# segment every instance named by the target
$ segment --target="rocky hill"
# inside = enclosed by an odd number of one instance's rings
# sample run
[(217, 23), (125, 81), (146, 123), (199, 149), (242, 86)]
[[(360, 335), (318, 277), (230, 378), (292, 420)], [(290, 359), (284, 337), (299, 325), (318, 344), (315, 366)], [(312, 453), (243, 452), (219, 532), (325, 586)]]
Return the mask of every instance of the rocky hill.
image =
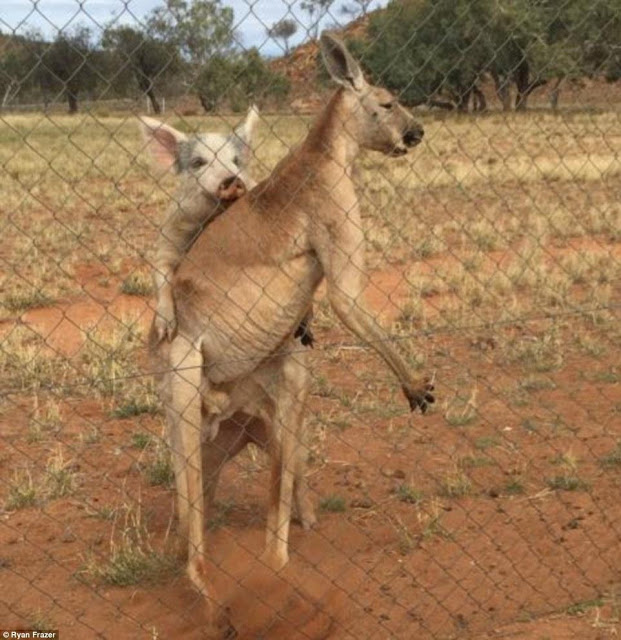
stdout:
[[(314, 111), (319, 106), (323, 94), (332, 88), (323, 88), (319, 80), (317, 60), (319, 55), (319, 49), (317, 40), (312, 40), (302, 44), (291, 51), (289, 55), (272, 60), (269, 65), (273, 70), (286, 76), (291, 84), (291, 91), (292, 107), (298, 111), (305, 112)], [(371, 13), (357, 19), (335, 32), (343, 39), (364, 36)]]

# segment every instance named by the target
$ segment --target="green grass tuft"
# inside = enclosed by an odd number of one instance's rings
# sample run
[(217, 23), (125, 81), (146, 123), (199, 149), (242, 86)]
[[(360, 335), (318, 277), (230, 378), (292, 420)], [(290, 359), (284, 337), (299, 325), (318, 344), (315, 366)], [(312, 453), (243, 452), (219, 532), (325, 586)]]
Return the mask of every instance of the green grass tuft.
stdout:
[(346, 502), (344, 498), (336, 494), (332, 494), (321, 499), (319, 506), (322, 511), (328, 512), (332, 512), (337, 513), (346, 511)]

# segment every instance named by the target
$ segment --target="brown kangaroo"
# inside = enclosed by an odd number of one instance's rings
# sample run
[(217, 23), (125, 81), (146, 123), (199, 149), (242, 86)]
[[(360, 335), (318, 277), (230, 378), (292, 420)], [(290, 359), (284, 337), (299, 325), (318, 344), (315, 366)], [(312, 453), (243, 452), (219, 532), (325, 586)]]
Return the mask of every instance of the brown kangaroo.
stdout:
[(182, 260), (173, 279), (173, 296), (177, 311), (178, 333), (169, 345), (171, 415), (183, 447), (184, 479), (177, 484), (181, 530), (189, 532), (188, 575), (209, 601), (213, 596), (203, 562), (204, 549), (201, 438), (217, 439), (220, 423), (238, 411), (263, 415), (274, 447), (264, 560), (277, 571), (288, 561), (288, 538), (292, 497), (299, 447), (299, 425), (305, 398), (305, 363), (291, 347), (294, 332), (310, 306), (317, 287), (326, 278), (327, 298), (339, 318), (354, 334), (377, 351), (398, 378), (412, 410), (419, 408), (424, 412), (434, 400), (430, 380), (415, 376), (386, 334), (366, 308), (362, 297), (364, 286), (364, 234), (350, 169), (361, 148), (376, 150), (392, 157), (404, 155), (424, 137), (422, 128), (388, 91), (369, 85), (343, 43), (325, 32), (320, 43), (325, 63), (332, 78), (341, 85), (311, 129), (305, 141), (278, 165), (271, 176), (235, 203), (202, 234)]

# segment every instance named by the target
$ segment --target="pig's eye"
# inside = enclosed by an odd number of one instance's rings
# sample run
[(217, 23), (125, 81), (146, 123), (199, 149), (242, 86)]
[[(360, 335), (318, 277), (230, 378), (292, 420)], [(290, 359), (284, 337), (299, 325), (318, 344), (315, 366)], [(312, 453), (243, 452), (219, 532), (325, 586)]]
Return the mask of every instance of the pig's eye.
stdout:
[(192, 159), (190, 164), (191, 168), (196, 170), (199, 169), (207, 164), (207, 162), (204, 158), (200, 157), (197, 157)]

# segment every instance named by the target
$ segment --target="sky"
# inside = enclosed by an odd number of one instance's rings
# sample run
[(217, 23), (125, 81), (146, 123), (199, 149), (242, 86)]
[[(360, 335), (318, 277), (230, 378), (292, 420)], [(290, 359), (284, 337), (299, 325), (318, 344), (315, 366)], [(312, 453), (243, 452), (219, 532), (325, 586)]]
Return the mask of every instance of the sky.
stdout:
[[(0, 31), (4, 33), (16, 32), (22, 33), (36, 27), (48, 38), (53, 38), (57, 33), (59, 28), (70, 28), (78, 24), (89, 26), (97, 33), (103, 26), (115, 17), (122, 23), (131, 23), (141, 19), (155, 7), (163, 5), (163, 0), (0, 0)], [(306, 38), (306, 28), (309, 22), (307, 14), (300, 8), (301, 0), (221, 0), (222, 4), (234, 8), (237, 31), (244, 46), (258, 46), (264, 55), (281, 55), (283, 51), (280, 44), (266, 37), (266, 28), (283, 18), (295, 18), (301, 24), (298, 32), (291, 40), (291, 44), (296, 44)], [(327, 16), (323, 24), (349, 21), (339, 12), (344, 0), (335, 0), (331, 15)]]

